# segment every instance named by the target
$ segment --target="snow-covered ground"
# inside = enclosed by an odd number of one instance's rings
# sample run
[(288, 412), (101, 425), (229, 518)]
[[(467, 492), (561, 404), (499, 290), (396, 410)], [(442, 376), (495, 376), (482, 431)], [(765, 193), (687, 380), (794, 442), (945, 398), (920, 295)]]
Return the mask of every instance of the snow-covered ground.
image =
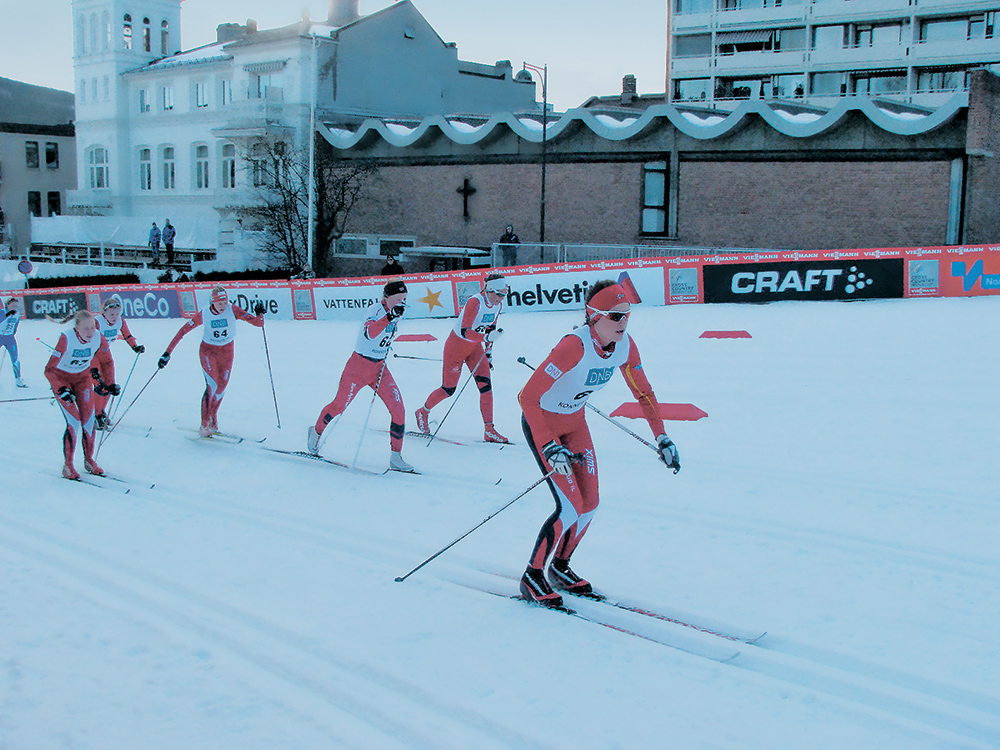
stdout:
[[(471, 445), (407, 439), (403, 455), (425, 474), (370, 476), (263, 450), (263, 446), (302, 449), (306, 427), (331, 398), (356, 334), (354, 323), (273, 322), (267, 329), (283, 429), (277, 430), (260, 330), (240, 324), (234, 375), (219, 418), (223, 429), (267, 441), (232, 444), (192, 439), (203, 385), (194, 334), (181, 343), (167, 369), (158, 373), (100, 453), (100, 464), (129, 483), (94, 487), (60, 479), (62, 417), (50, 402), (1, 403), (4, 477), (0, 499), (0, 749), (172, 750), (382, 748), (900, 748), (1000, 748), (1000, 579), (998, 466), (1000, 298), (647, 308), (635, 311), (630, 326), (660, 401), (696, 404), (709, 418), (668, 424), (684, 465), (675, 477), (644, 447), (591, 412), (603, 487), (601, 508), (573, 563), (604, 592), (661, 611), (768, 634), (755, 645), (740, 644), (633, 614), (616, 623), (653, 641), (457, 585), (459, 581), (513, 592), (540, 525), (554, 504), (545, 487), (538, 488), (401, 584), (397, 578), (496, 510), (539, 476), (519, 429), (516, 394), (528, 374), (515, 357), (539, 362), (579, 314), (507, 314), (496, 357), (497, 426), (520, 444), (502, 449), (474, 442), (481, 428), (475, 389), (463, 395), (439, 434)], [(28, 321), (19, 332), (28, 391), (14, 389), (8, 362), (0, 372), (0, 399), (45, 395), (41, 339), (55, 343), (55, 325)], [(132, 330), (146, 347), (125, 396), (126, 405), (148, 380), (178, 321), (134, 322)], [(411, 415), (441, 376), (435, 363), (395, 357), (389, 361)], [(366, 392), (352, 405), (323, 448), (328, 456), (351, 462), (370, 401)], [(388, 459), (387, 412), (376, 403), (358, 464), (381, 471)], [(397, 354), (437, 357), (451, 321), (403, 321), (402, 333), (435, 333), (439, 342), (396, 344)], [(630, 396), (618, 376), (593, 402), (609, 412)], [(699, 339), (703, 330), (749, 330), (752, 339)], [(117, 342), (120, 383), (136, 357)], [(648, 438), (643, 421), (626, 424)]]

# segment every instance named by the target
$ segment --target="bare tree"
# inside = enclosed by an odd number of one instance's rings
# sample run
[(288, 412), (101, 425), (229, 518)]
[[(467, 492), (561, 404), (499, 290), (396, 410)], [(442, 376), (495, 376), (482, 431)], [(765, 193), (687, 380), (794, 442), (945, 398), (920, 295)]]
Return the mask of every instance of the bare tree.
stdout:
[[(263, 249), (283, 266), (294, 270), (305, 269), (307, 262), (309, 207), (309, 155), (306, 149), (294, 150), (282, 142), (259, 140), (252, 145), (249, 157), (253, 184), (258, 192), (258, 203), (249, 210), (262, 226), (265, 235)], [(335, 159), (330, 149), (318, 147), (315, 156), (315, 199), (313, 271), (318, 276), (327, 275), (332, 246), (344, 233), (347, 220), (366, 182), (377, 171), (373, 165)]]

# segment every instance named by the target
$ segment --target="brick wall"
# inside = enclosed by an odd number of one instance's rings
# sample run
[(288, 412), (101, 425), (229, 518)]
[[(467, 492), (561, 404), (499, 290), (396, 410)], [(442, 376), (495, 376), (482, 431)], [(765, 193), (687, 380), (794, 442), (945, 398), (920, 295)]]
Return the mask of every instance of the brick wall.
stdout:
[(777, 248), (782, 249), (825, 249), (910, 246), (944, 244), (946, 232), (950, 167), (949, 161), (877, 162), (682, 162), (680, 172), (678, 226), (679, 241), (686, 245)]
[(1000, 242), (1000, 78), (984, 70), (972, 72), (970, 80), (970, 101), (967, 146), (968, 155), (965, 194), (965, 223), (962, 242), (973, 244)]

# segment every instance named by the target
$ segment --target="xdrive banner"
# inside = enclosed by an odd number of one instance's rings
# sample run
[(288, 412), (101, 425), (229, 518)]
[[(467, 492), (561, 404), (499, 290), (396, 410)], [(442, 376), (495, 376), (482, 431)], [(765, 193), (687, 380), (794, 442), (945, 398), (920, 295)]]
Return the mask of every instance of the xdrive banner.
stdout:
[(767, 302), (785, 300), (837, 300), (902, 298), (904, 294), (904, 258), (877, 259), (827, 260), (741, 264), (705, 265), (703, 271), (705, 302), (724, 303)]

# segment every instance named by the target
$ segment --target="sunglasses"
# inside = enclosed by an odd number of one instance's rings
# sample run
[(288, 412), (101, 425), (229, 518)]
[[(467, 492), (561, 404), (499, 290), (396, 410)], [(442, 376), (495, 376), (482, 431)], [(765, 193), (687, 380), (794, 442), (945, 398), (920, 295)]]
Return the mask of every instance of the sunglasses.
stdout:
[(615, 322), (620, 322), (628, 319), (630, 315), (630, 312), (607, 312), (607, 317), (611, 320)]

